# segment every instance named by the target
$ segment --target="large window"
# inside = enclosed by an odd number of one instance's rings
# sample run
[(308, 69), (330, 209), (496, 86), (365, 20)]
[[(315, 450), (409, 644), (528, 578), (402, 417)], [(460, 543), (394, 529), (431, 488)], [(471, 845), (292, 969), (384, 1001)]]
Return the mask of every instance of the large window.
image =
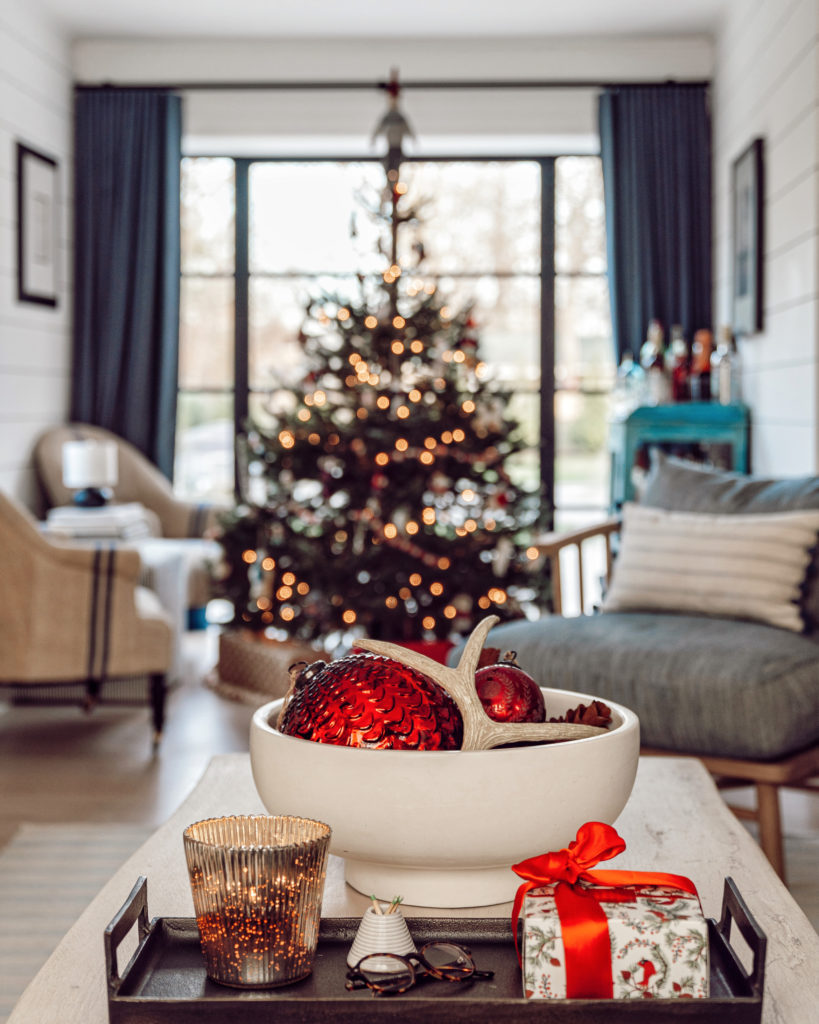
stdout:
[(233, 159), (210, 159), (182, 160), (182, 262), (179, 377), (174, 485), (177, 492), (193, 500), (228, 499), (233, 491), (236, 292), (235, 214), (236, 210), (235, 168)]
[[(415, 237), (405, 237), (405, 245), (424, 243), (424, 281), (434, 281), (458, 308), (472, 302), (482, 356), (492, 375), (513, 389), (516, 415), (523, 422), (528, 446), (512, 469), (518, 480), (553, 496), (561, 526), (606, 507), (608, 486), (606, 444), (607, 401), (614, 370), (605, 273), (602, 190), (599, 161), (591, 156), (533, 160), (442, 160), (405, 163), (401, 170), (412, 195), (423, 202), (424, 219)], [(179, 408), (175, 488), (191, 498), (228, 497), (233, 487), (233, 439), (248, 415), (263, 424), (275, 406), (277, 386), (297, 383), (301, 375), (298, 334), (308, 296), (329, 288), (342, 294), (361, 276), (380, 272), (375, 228), (361, 211), (360, 193), (381, 188), (384, 173), (376, 162), (305, 162), (186, 158), (182, 168), (183, 264)]]
[(616, 369), (611, 327), (606, 260), (602, 173), (599, 159), (591, 157), (562, 157), (555, 160), (554, 222), (555, 318), (554, 338), (555, 518), (558, 529), (570, 529), (596, 520), (609, 504), (609, 476), (608, 429), (611, 391)]

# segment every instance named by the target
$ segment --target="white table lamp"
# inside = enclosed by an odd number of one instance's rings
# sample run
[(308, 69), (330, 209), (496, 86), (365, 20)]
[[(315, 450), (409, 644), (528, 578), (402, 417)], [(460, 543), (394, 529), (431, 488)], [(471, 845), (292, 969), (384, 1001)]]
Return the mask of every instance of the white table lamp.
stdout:
[(64, 443), (62, 449), (62, 475), (64, 486), (75, 491), (74, 498), (75, 504), (87, 507), (104, 505), (112, 496), (112, 489), (118, 481), (118, 467), (117, 446), (113, 440), (71, 440)]

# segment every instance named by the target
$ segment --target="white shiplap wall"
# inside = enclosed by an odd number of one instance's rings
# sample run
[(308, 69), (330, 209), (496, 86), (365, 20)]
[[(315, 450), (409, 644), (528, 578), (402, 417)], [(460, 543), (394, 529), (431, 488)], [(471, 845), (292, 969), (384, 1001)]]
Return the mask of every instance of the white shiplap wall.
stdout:
[[(71, 192), (72, 80), (68, 42), (32, 4), (8, 3), (0, 11), (0, 488), (35, 508), (37, 491), (31, 460), (33, 442), (44, 427), (64, 421), (67, 415), (70, 365)], [(59, 161), (60, 223), (59, 299), (57, 309), (19, 302), (17, 296), (16, 144), (17, 140)]]
[(716, 246), (715, 320), (730, 323), (730, 184), (731, 164), (756, 135), (765, 139), (764, 331), (742, 342), (743, 396), (752, 409), (753, 471), (764, 474), (793, 475), (819, 472), (819, 5), (816, 0), (732, 0), (717, 39), (714, 89), (715, 242)]
[[(339, 81), (377, 82), (386, 78), (391, 67), (399, 68), (402, 81), (535, 80), (709, 78), (713, 59), (710, 36), (694, 36), (461, 39), (423, 38), (339, 39), (83, 39), (73, 45), (73, 66), (78, 80), (85, 83), (158, 81), (163, 83), (275, 81), (284, 82)], [(309, 138), (319, 137), (324, 152), (371, 154), (369, 134), (383, 111), (383, 96), (376, 88), (352, 91), (188, 91), (185, 95), (185, 129), (187, 152), (310, 152)], [(416, 155), (454, 150), (532, 152), (586, 151), (596, 145), (596, 90), (406, 90), (402, 104), (419, 138), (407, 150)]]
[(706, 77), (711, 73), (713, 57), (711, 37), (703, 35), (652, 36), (624, 36), (463, 38), (407, 37), (355, 39), (307, 38), (186, 39), (128, 38), (115, 39), (93, 38), (75, 40), (72, 50), (76, 79), (84, 83), (161, 81), (168, 83), (271, 80), (296, 82), (357, 80), (374, 81), (386, 79), (392, 66), (399, 69), (402, 80), (553, 79), (637, 80), (664, 77)]

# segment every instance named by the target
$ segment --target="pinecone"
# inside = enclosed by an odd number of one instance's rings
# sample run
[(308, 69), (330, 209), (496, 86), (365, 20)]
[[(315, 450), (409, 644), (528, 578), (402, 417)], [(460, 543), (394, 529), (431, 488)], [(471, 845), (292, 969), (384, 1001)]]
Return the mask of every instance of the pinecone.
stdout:
[(476, 668), (479, 669), (486, 666), (490, 666), (496, 664), (500, 659), (500, 649), (498, 648), (485, 647), (481, 651)]
[(581, 724), (599, 727), (607, 727), (612, 719), (611, 710), (604, 702), (594, 699), (588, 707), (582, 703), (568, 710), (564, 716), (548, 718), (550, 723), (564, 723)]

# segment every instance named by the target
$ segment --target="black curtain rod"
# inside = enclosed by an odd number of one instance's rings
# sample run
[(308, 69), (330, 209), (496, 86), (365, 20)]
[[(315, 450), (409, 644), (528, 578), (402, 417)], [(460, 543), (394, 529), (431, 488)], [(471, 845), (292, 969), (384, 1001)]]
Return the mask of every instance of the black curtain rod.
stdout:
[[(209, 82), (194, 81), (186, 83), (75, 83), (75, 91), (95, 91), (100, 89), (143, 91), (151, 90), (184, 91), (278, 91), (359, 90), (387, 89), (391, 82), (345, 80), (316, 82), (283, 81)], [(461, 90), (550, 89), (598, 89), (624, 87), (654, 87), (668, 85), (703, 88), (710, 85), (710, 80), (684, 80), (668, 79), (652, 81), (605, 81), (589, 79), (555, 80), (480, 80), (437, 80), (403, 81), (399, 83), (401, 90)]]

